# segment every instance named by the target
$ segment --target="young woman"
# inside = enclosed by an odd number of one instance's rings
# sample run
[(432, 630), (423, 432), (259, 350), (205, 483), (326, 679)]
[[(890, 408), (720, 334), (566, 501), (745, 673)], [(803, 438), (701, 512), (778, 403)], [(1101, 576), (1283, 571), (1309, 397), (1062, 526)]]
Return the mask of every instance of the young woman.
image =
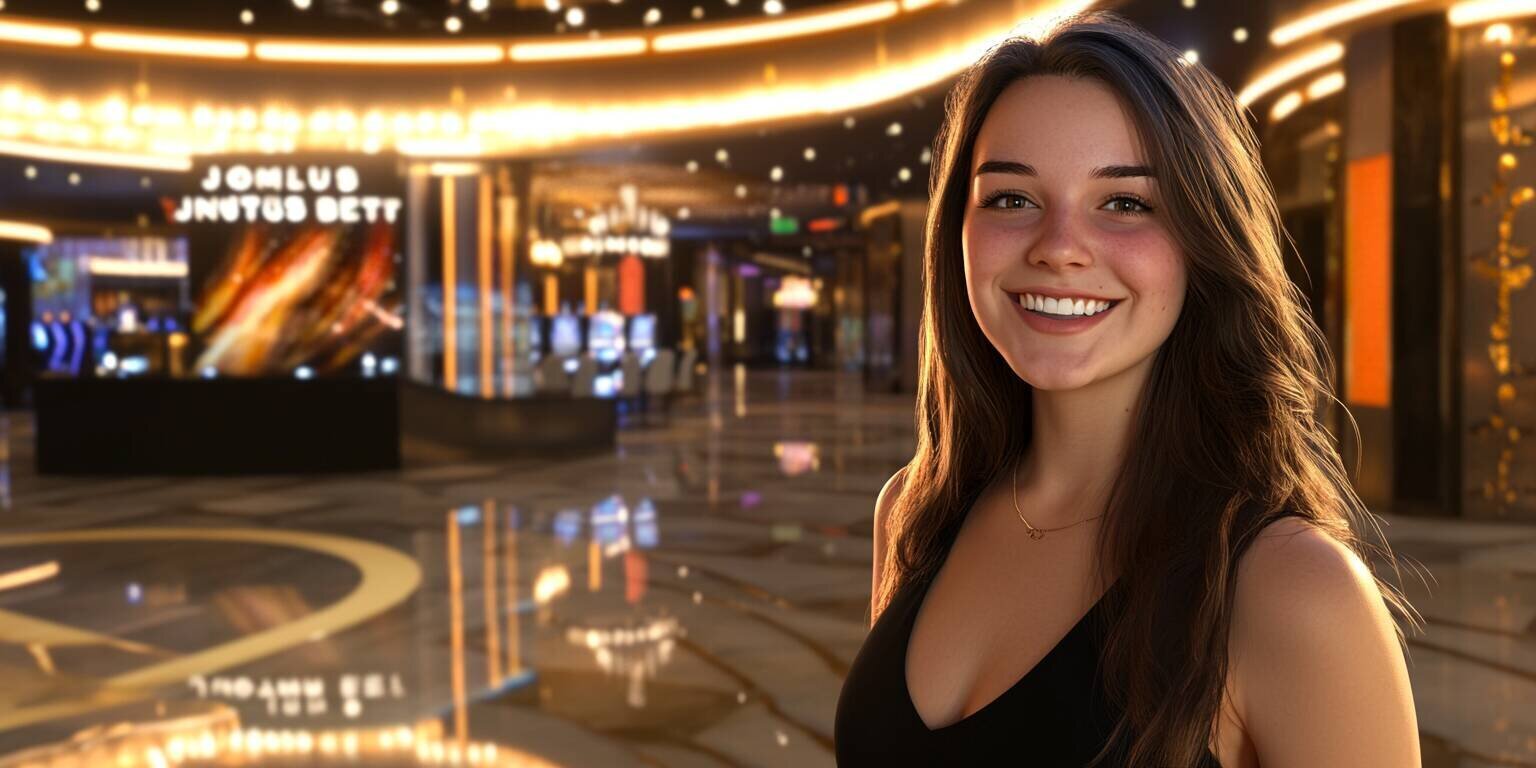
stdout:
[(1419, 766), (1416, 720), (1394, 608), (1411, 621), (1411, 608), (1367, 566), (1377, 535), (1315, 410), (1330, 396), (1326, 348), (1281, 263), (1282, 228), (1252, 130), (1228, 88), (1170, 47), (1114, 15), (1077, 16), (1038, 39), (1013, 38), (987, 54), (955, 86), (935, 149), (927, 230), (916, 453), (882, 490), (875, 509), (872, 628), (845, 682), (835, 718), (839, 765), (1201, 766), (1291, 768)]

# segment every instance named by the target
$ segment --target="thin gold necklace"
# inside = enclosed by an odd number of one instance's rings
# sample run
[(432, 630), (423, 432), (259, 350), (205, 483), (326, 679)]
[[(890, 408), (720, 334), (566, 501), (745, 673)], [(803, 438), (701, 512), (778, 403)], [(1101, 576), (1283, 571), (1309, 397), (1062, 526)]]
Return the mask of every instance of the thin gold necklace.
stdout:
[(1011, 486), (1012, 490), (1011, 498), (1016, 512), (1019, 518), (1026, 526), (1030, 540), (1041, 540), (1045, 533), (1064, 530), (1103, 516), (1103, 513), (1063, 526), (1052, 528), (1039, 528), (1032, 525), (1023, 515), (1018, 505), (1016, 485), (1017, 465), (1015, 464), (1011, 472), (1012, 482)]

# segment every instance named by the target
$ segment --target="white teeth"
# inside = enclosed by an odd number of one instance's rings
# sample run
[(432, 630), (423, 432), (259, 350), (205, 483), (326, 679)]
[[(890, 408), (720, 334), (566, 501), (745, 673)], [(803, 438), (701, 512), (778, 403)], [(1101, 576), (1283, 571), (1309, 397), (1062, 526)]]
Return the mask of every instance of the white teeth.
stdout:
[(1074, 299), (1059, 299), (1051, 297), (1042, 297), (1026, 293), (1019, 296), (1018, 301), (1026, 309), (1065, 317), (1078, 316), (1092, 316), (1109, 308), (1111, 302), (1104, 300)]

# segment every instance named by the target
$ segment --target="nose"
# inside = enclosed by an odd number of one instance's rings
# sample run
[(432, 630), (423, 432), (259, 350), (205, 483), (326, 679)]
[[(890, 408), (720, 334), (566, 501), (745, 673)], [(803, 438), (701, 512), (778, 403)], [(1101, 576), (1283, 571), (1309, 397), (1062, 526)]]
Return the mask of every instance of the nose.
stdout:
[(1080, 224), (1068, 208), (1059, 207), (1054, 210), (1047, 209), (1040, 221), (1038, 235), (1028, 249), (1027, 259), (1031, 265), (1056, 270), (1087, 266), (1093, 262), (1091, 254), (1081, 238), (1079, 230)]

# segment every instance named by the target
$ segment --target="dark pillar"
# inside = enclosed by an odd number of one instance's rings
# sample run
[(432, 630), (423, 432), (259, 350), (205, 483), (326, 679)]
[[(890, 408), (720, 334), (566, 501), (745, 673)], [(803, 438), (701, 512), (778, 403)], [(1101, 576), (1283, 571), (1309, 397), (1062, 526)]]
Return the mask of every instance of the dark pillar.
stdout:
[(1391, 288), (1393, 495), (1399, 511), (1455, 515), (1459, 508), (1459, 396), (1455, 396), (1457, 335), (1454, 330), (1457, 263), (1455, 231), (1455, 196), (1450, 188), (1456, 143), (1455, 80), (1451, 52), (1451, 32), (1442, 13), (1421, 15), (1398, 22), (1392, 27), (1392, 284)]

